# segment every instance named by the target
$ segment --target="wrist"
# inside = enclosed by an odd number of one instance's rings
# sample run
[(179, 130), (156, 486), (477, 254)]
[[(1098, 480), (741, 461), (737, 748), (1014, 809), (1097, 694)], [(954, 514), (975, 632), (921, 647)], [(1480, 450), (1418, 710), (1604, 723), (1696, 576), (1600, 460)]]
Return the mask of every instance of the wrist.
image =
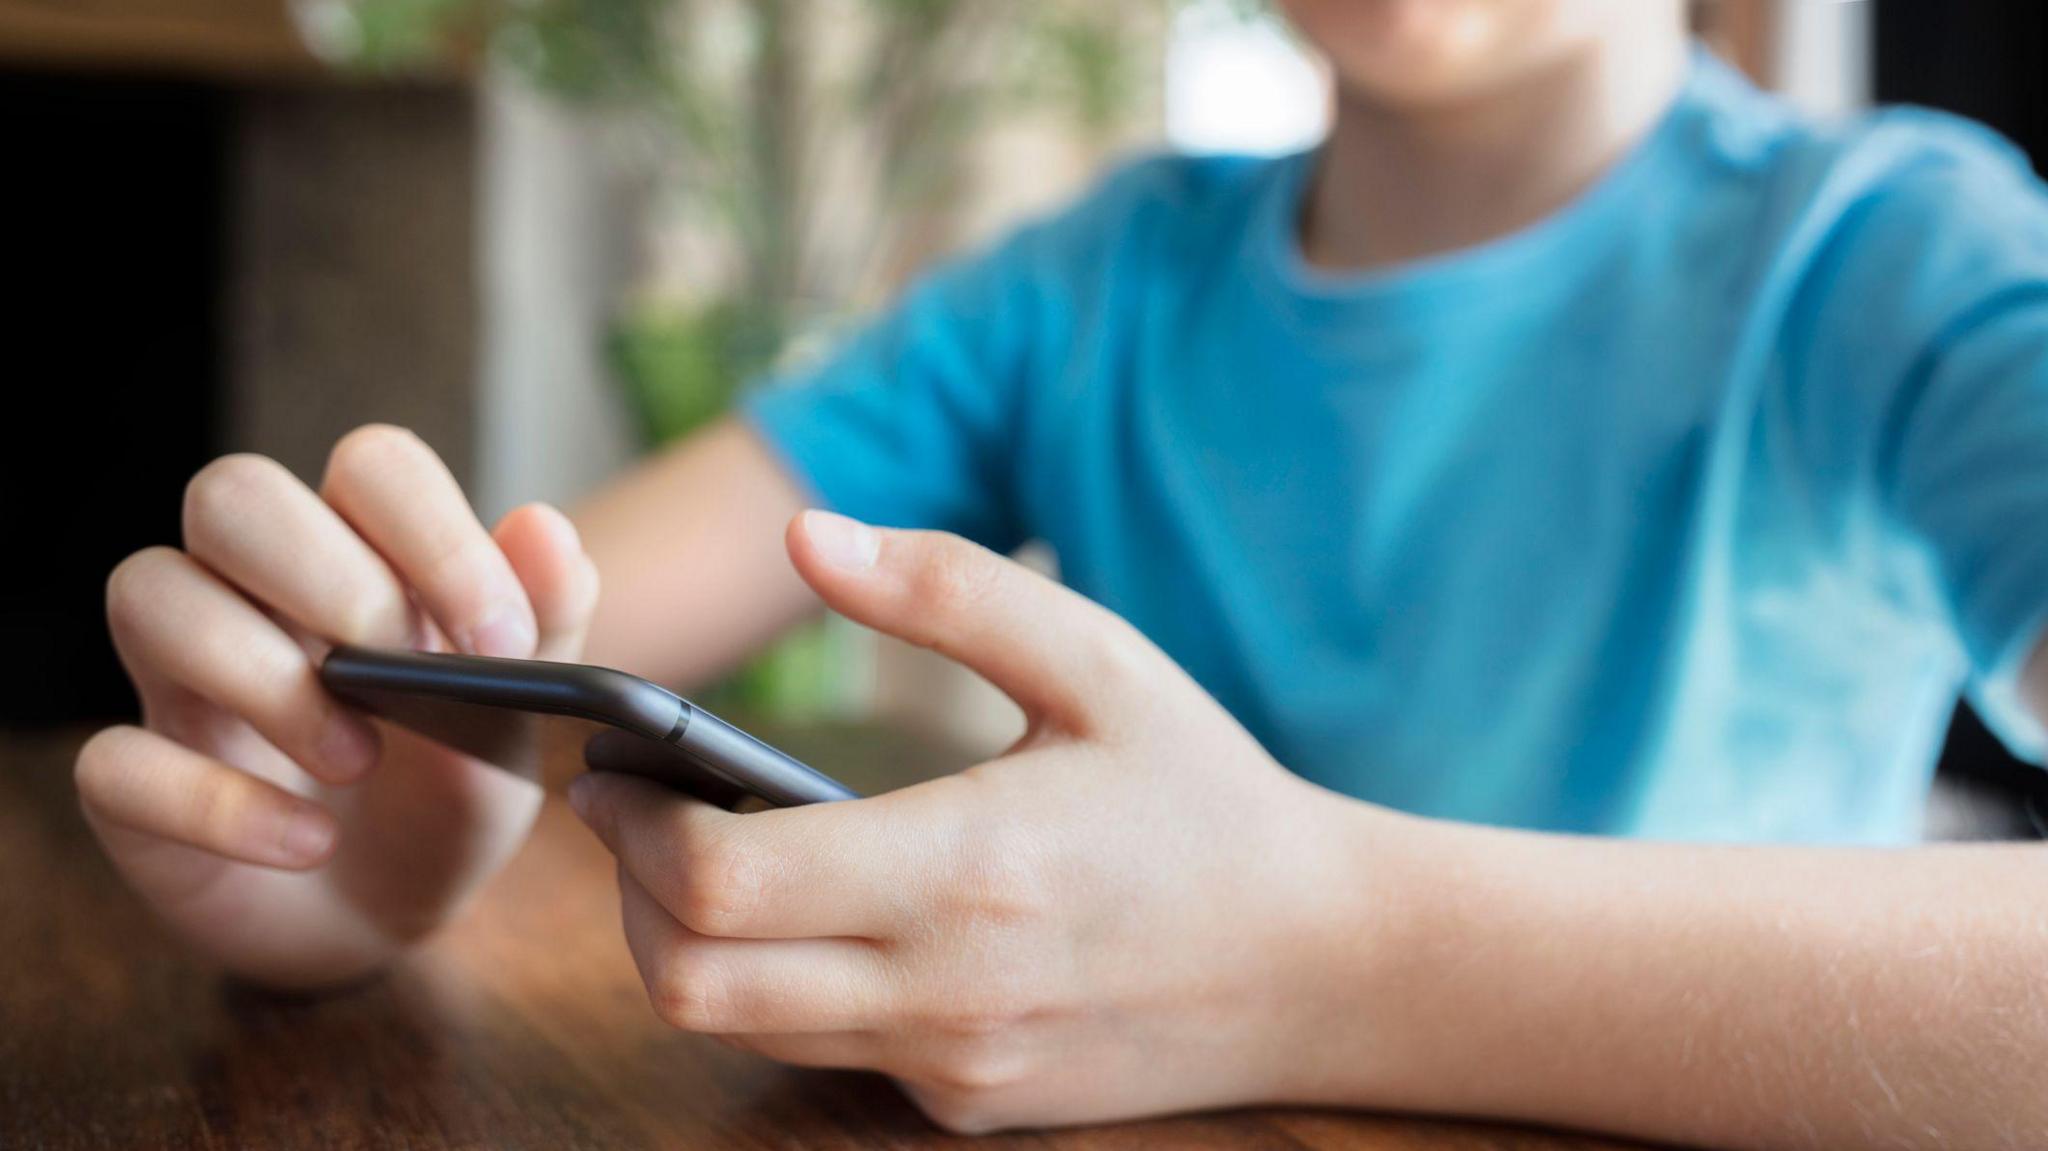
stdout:
[(1582, 895), (1599, 880), (1599, 865), (1560, 852), (1574, 842), (1508, 830), (1396, 815), (1382, 811), (1359, 851), (1376, 901), (1358, 920), (1371, 939), (1354, 945), (1362, 976), (1346, 1017), (1364, 1038), (1331, 1103), (1378, 1109), (1490, 1117), (1541, 1115), (1550, 1072), (1566, 1035), (1589, 1018), (1602, 993), (1579, 978), (1583, 934)]
[(1268, 979), (1282, 1001), (1268, 1007), (1281, 1033), (1268, 1048), (1280, 1053), (1269, 1101), (1348, 1106), (1397, 1106), (1412, 1043), (1403, 1004), (1429, 966), (1419, 958), (1444, 948), (1426, 937), (1443, 926), (1431, 911), (1444, 851), (1437, 845), (1446, 827), (1313, 787), (1312, 814), (1296, 841), (1302, 845), (1296, 934), (1274, 941)]

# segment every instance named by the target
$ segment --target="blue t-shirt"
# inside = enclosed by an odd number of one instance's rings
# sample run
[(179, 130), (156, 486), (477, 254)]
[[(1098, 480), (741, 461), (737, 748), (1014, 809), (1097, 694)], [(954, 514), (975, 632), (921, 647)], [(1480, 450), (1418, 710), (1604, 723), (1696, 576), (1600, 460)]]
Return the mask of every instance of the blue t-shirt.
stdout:
[(1661, 124), (1593, 188), (1548, 221), (1492, 244), (1375, 275), (1329, 275), (1304, 265), (1295, 228), (1312, 154), (1274, 160), (1163, 157), (1128, 166), (1071, 209), (932, 275), (822, 367), (754, 395), (747, 415), (823, 504), (881, 524), (954, 530), (1001, 551), (1036, 537), (1052, 546), (1065, 582), (1131, 620), (1183, 666), (1287, 767), (1335, 790), (1422, 815), (1535, 828), (1695, 839), (1897, 842), (1915, 838), (1949, 708), (1968, 687), (2012, 747), (2038, 758), (2042, 734), (2017, 702), (2017, 675), (2048, 610), (2048, 200), (2020, 156), (1986, 129), (1926, 112), (1894, 110), (1839, 129), (1813, 126), (1703, 54)]

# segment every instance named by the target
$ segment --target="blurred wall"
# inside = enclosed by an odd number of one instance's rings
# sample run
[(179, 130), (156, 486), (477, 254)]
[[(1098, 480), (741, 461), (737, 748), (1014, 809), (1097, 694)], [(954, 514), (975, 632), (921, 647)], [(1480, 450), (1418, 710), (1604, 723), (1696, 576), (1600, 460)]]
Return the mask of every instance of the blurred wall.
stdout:
[(619, 300), (635, 276), (645, 192), (605, 156), (601, 127), (501, 78), (485, 85), (481, 99), (480, 271), (483, 309), (476, 417), (476, 480), (472, 497), (488, 522), (521, 503), (537, 499), (563, 504), (589, 491), (630, 462), (637, 445), (618, 387), (604, 364), (602, 338)]
[(1868, 106), (1871, 100), (1873, 45), (1872, 4), (1858, 0), (1790, 0), (1777, 4), (1774, 79), (1777, 88), (1790, 100), (1812, 115), (1829, 118), (1851, 114)]
[(465, 481), (474, 474), (478, 314), (474, 213), (476, 108), (466, 87), (445, 86), (288, 85), (244, 87), (233, 95), (234, 140), (229, 159), (227, 312), (219, 332), (228, 349), (224, 447), (275, 456), (308, 482), (318, 482), (329, 448), (340, 433), (363, 422), (382, 421), (409, 426), (433, 444)]

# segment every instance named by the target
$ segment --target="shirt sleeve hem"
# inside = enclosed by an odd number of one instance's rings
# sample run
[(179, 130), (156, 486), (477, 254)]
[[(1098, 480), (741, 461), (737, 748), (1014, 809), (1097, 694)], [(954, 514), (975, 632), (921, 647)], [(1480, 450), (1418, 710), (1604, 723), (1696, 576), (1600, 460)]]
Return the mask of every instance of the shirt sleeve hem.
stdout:
[(1989, 668), (1978, 676), (1973, 696), (1986, 722), (2013, 754), (2038, 766), (2048, 766), (2048, 729), (2024, 696), (2024, 675), (2034, 654), (2048, 638), (2048, 604), (2043, 604), (2024, 617), (2023, 625), (2011, 631)]
[(779, 415), (770, 391), (763, 389), (741, 399), (736, 412), (739, 421), (755, 436), (778, 466), (799, 490), (808, 506), (838, 512), (844, 511), (826, 489), (815, 469), (807, 463), (799, 447), (791, 442), (802, 437), (793, 433)]

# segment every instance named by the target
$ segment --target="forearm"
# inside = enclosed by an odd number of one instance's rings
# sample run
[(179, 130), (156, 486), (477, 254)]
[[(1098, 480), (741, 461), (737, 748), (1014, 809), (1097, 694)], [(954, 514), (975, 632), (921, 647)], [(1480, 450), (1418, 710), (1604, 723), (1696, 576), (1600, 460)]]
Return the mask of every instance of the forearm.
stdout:
[(765, 446), (743, 425), (728, 419), (669, 449), (609, 485), (570, 513), (601, 576), (602, 592), (586, 650), (588, 660), (680, 686), (700, 683), (726, 670), (816, 606), (816, 600), (796, 576), (781, 545), (785, 526), (806, 500)]
[(1355, 1073), (1339, 1080), (1347, 1103), (1518, 1119), (1721, 1148), (1834, 1148), (1854, 1146), (2040, 1147), (2048, 1122), (2048, 854), (2029, 846), (1939, 847), (1890, 851), (1685, 846), (1581, 839), (1402, 821), (1379, 856), (1380, 884), (1410, 893), (1372, 917), (1400, 924), (1370, 946), (1378, 973), (1351, 1008), (1373, 1041), (1348, 1053)]

